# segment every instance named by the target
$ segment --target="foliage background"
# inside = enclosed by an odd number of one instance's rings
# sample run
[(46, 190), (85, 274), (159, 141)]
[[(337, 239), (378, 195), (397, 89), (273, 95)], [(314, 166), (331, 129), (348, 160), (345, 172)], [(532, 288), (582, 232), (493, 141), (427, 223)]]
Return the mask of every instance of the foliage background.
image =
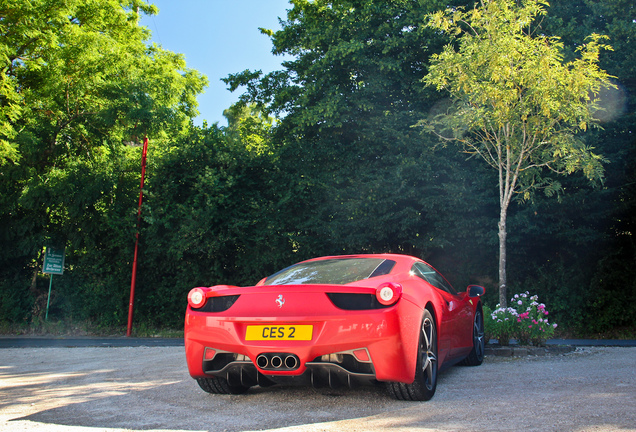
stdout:
[[(479, 163), (411, 127), (430, 113), (444, 110), (444, 96), (422, 85), (430, 55), (440, 51), (447, 41), (423, 25), (424, 15), (450, 5), (473, 7), (469, 1), (392, 0), (379, 3), (362, 0), (294, 0), (282, 30), (271, 34), (274, 52), (293, 55), (282, 70), (265, 75), (247, 70), (227, 77), (229, 88), (243, 90), (242, 104), (227, 108), (228, 126), (193, 126), (197, 97), (207, 82), (199, 72), (187, 68), (181, 56), (148, 44), (148, 30), (136, 25), (136, 5), (146, 14), (153, 11), (133, 1), (67, 1), (54, 10), (47, 1), (5, 1), (0, 2), (1, 135), (4, 145), (0, 177), (0, 320), (8, 329), (42, 329), (50, 277), (41, 274), (44, 245), (66, 245), (65, 275), (54, 277), (49, 319), (69, 329), (81, 324), (96, 329), (121, 329), (126, 324), (136, 223), (140, 149), (124, 145), (148, 134), (150, 142), (142, 218), (135, 326), (181, 328), (187, 291), (194, 286), (221, 284), (248, 285), (293, 262), (318, 255), (366, 252), (396, 252), (420, 256), (448, 276), (457, 288), (476, 282), (487, 287), (486, 303), (496, 306), (498, 202), (493, 174)], [(603, 129), (585, 134), (585, 141), (608, 159), (603, 185), (591, 186), (583, 176), (563, 177), (559, 200), (537, 195), (530, 201), (513, 203), (509, 216), (508, 255), (509, 294), (528, 291), (540, 297), (561, 329), (580, 335), (633, 335), (636, 322), (635, 176), (636, 8), (629, 1), (553, 0), (541, 25), (546, 34), (562, 37), (568, 59), (589, 33), (607, 34), (615, 51), (603, 53), (600, 66), (614, 76), (618, 89), (604, 96)], [(36, 42), (25, 45), (24, 34)]]

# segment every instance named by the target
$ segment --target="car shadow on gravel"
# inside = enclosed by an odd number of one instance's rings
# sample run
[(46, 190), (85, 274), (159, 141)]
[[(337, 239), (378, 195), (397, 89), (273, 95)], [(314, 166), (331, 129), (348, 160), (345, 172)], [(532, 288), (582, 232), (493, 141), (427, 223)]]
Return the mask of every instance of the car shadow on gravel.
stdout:
[[(235, 432), (277, 428), (353, 419), (372, 416), (416, 406), (422, 406), (423, 402), (405, 402), (392, 399), (383, 386), (368, 386), (351, 389), (343, 387), (338, 389), (276, 386), (267, 388), (253, 387), (245, 395), (215, 395), (204, 393), (190, 377), (175, 383), (161, 384), (143, 389), (108, 390), (103, 394), (97, 394), (89, 400), (74, 402), (72, 396), (66, 405), (40, 411), (8, 422), (27, 421), (43, 424), (80, 427), (142, 430), (219, 431)], [(447, 369), (438, 376), (438, 391), (443, 389), (445, 381), (457, 373), (470, 373), (469, 367)]]

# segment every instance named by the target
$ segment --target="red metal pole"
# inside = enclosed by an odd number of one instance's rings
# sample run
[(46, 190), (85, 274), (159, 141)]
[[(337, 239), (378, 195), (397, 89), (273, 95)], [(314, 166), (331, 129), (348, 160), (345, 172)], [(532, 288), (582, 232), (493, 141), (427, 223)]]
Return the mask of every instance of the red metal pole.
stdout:
[(127, 337), (131, 337), (134, 307), (134, 300), (137, 268), (138, 248), (139, 238), (140, 220), (143, 196), (143, 190), (145, 175), (148, 138), (144, 138), (141, 163), (141, 178), (139, 200), (137, 218), (137, 228), (132, 273), (130, 296), (129, 309), (128, 316)]

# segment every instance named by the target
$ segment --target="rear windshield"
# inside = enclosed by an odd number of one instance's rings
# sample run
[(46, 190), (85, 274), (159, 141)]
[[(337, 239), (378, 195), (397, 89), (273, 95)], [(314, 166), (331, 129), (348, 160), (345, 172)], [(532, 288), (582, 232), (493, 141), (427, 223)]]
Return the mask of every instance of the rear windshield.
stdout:
[(308, 284), (333, 284), (342, 285), (377, 276), (389, 274), (395, 264), (395, 261), (378, 258), (337, 258), (299, 263), (289, 267), (267, 278), (263, 285), (285, 285)]

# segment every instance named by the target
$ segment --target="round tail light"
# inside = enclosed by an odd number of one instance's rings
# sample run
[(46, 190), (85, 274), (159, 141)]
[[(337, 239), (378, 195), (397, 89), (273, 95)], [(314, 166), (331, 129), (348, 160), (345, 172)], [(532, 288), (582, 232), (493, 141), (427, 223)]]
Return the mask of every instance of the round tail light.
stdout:
[(402, 291), (402, 285), (395, 283), (388, 282), (390, 283), (385, 283), (379, 286), (376, 291), (376, 297), (379, 302), (384, 305), (391, 305), (397, 302), (401, 295)]
[(200, 308), (206, 303), (207, 299), (205, 291), (201, 288), (194, 288), (189, 292), (188, 297), (188, 301), (189, 305), (193, 308)]

